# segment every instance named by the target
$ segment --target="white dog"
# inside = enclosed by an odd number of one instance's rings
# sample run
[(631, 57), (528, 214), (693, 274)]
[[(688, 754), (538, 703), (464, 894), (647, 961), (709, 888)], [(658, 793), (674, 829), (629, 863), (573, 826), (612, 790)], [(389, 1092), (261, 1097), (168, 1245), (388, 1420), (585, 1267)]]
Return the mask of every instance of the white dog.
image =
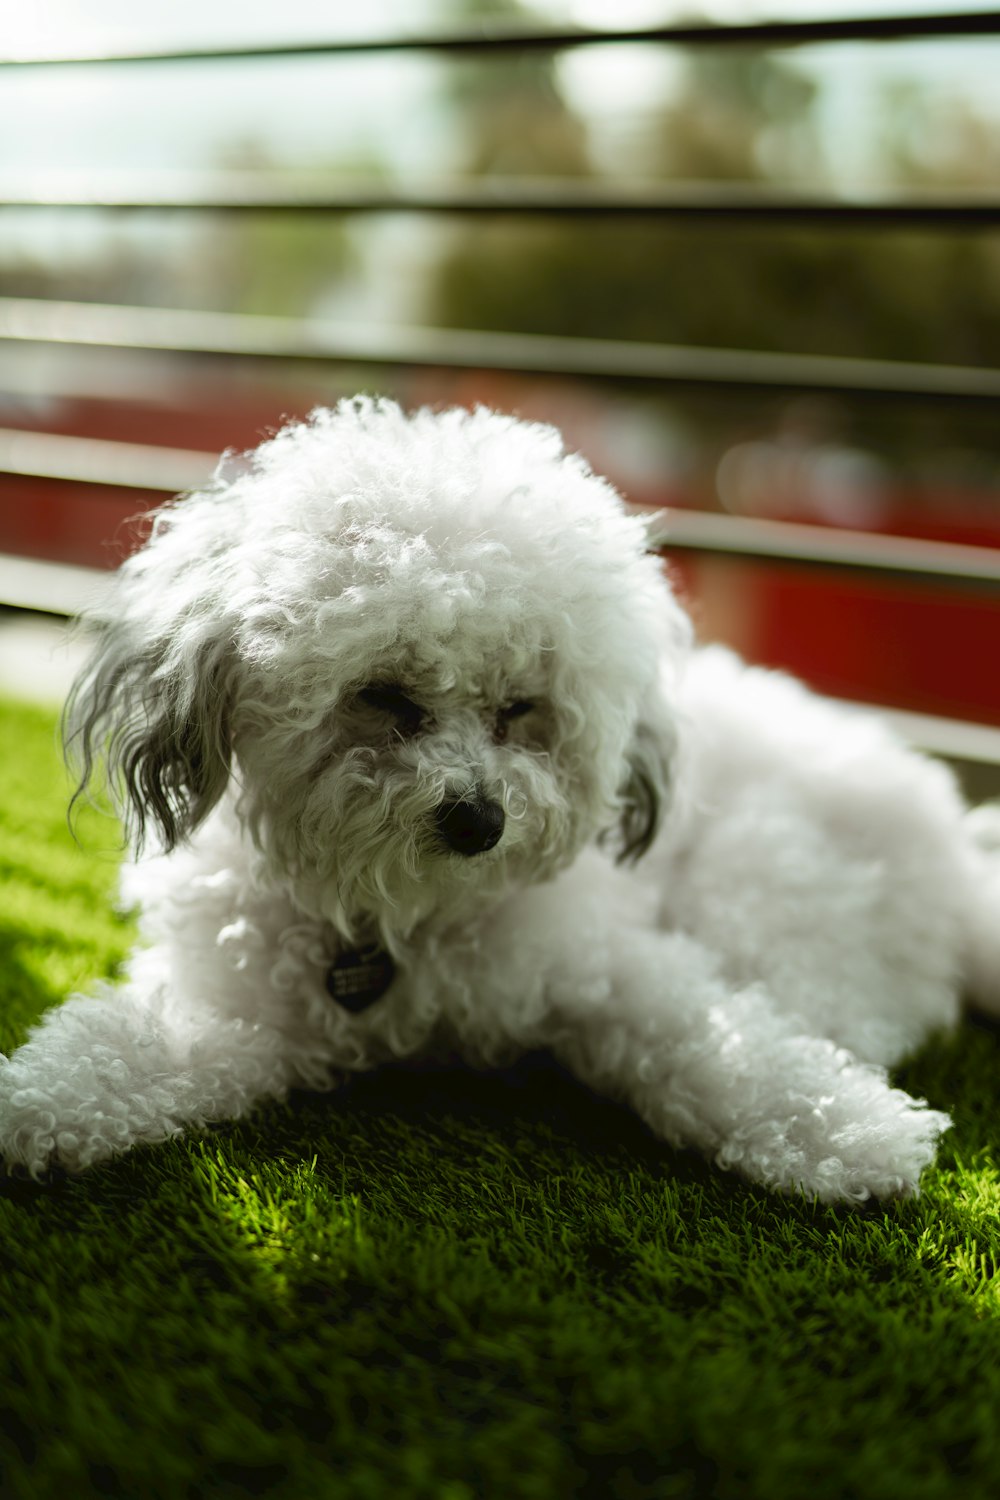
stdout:
[(125, 897), (141, 906), (142, 938), (120, 987), (52, 1010), (0, 1071), (0, 1156), (36, 1176), (54, 1162), (75, 1171), (130, 1147), (248, 1111), (256, 1101), (394, 1059), (457, 1053), (481, 1066), (547, 1047), (592, 1088), (628, 1101), (667, 1142), (695, 1146), (754, 1181), (835, 1201), (914, 1192), (948, 1118), (890, 1086), (884, 1069), (957, 1016), (961, 992), (1000, 1012), (1000, 848), (996, 820), (968, 815), (946, 770), (897, 745), (883, 728), (716, 649), (688, 650), (689, 627), (637, 520), (552, 430), (483, 411), (403, 414), (394, 404), (357, 399), (279, 433), (234, 477), (160, 511), (149, 544), (121, 568), (94, 658), (71, 698), (68, 734), (81, 755), (84, 788), (104, 756), (136, 849), (153, 835), (154, 852), (125, 871)]

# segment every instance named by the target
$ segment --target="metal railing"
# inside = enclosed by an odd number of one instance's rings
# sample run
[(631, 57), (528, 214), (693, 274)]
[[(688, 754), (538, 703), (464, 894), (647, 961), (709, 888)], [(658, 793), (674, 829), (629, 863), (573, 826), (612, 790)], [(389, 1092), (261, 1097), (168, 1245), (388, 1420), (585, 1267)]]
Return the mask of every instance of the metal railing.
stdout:
[[(878, 400), (994, 406), (1000, 396), (1000, 369), (654, 344), (621, 340), (433, 328), (357, 328), (320, 320), (8, 298), (0, 300), (0, 343), (153, 351), (160, 354), (400, 368), (483, 369), (733, 392), (803, 391)], [(230, 172), (148, 176), (97, 173), (28, 181), (0, 175), (0, 206), (171, 212), (390, 213), (633, 219), (801, 226), (989, 232), (1000, 226), (1000, 194), (945, 193), (865, 194), (843, 197), (732, 184), (593, 183), (559, 180), (452, 182), (405, 187)], [(1000, 10), (710, 25), (698, 23), (593, 31), (479, 25), (446, 33), (276, 44), (0, 57), (0, 67), (61, 68), (145, 63), (206, 64), (250, 59), (413, 51), (482, 56), (634, 43), (692, 47), (789, 48), (822, 44), (1000, 36)], [(730, 517), (684, 513), (676, 518), (669, 545), (838, 567), (859, 567), (992, 588), (1000, 582), (997, 554), (986, 548), (964, 548)], [(34, 474), (71, 482), (99, 482), (158, 490), (186, 488), (203, 456), (133, 446), (39, 437), (32, 442), (0, 434), (0, 472)]]
[[(662, 511), (650, 529), (651, 547), (705, 552), (734, 557), (750, 557), (906, 578), (955, 588), (1000, 589), (1000, 549), (882, 535), (840, 527), (830, 528), (685, 510)], [(213, 476), (218, 456), (205, 452), (0, 428), (0, 472), (112, 488), (134, 489), (167, 496), (201, 487)], [(634, 506), (635, 512), (648, 513), (648, 507)]]
[(1000, 36), (1000, 11), (943, 11), (933, 13), (820, 18), (732, 23), (685, 22), (644, 28), (564, 29), (514, 26), (484, 20), (469, 28), (455, 28), (443, 33), (332, 38), (322, 40), (186, 48), (136, 49), (97, 53), (78, 52), (14, 55), (0, 51), (0, 64), (24, 67), (80, 66), (93, 63), (196, 62), (422, 51), (448, 54), (461, 53), (553, 51), (594, 45), (652, 43), (685, 47), (753, 46), (771, 49), (851, 42), (898, 42), (904, 40)]
[(1000, 397), (1000, 369), (657, 344), (623, 340), (420, 327), (362, 327), (321, 319), (0, 297), (0, 341), (73, 345), (249, 359), (321, 362), (368, 366), (490, 370), (722, 390), (798, 391), (873, 399), (889, 398), (993, 405)]
[(635, 219), (698, 224), (719, 222), (849, 231), (876, 229), (963, 231), (1000, 228), (1000, 195), (936, 190), (829, 195), (788, 188), (713, 182), (648, 183), (592, 182), (560, 178), (528, 179), (500, 178), (430, 183), (414, 188), (361, 181), (278, 177), (275, 172), (230, 170), (223, 172), (77, 172), (25, 177), (7, 172), (0, 174), (0, 206), (11, 208), (99, 209), (105, 211), (159, 210), (188, 213), (257, 214), (398, 214), (559, 219)]

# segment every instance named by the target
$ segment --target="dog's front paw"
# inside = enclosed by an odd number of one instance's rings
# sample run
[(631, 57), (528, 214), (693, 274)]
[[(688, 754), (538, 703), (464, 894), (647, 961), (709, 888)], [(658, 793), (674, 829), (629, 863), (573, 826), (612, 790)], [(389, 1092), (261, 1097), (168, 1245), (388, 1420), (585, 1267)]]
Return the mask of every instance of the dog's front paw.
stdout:
[(9, 1059), (0, 1056), (0, 1158), (7, 1170), (24, 1172), (37, 1179), (55, 1165), (76, 1173), (125, 1149), (131, 1142), (125, 1102), (113, 1097), (82, 1097), (73, 1080), (35, 1080), (21, 1058), (27, 1047)]
[(918, 1196), (923, 1172), (934, 1161), (940, 1136), (952, 1125), (947, 1114), (922, 1107), (902, 1094), (906, 1104), (890, 1124), (883, 1120), (857, 1122), (834, 1129), (828, 1138), (827, 1153), (809, 1165), (800, 1185), (803, 1190), (816, 1195), (821, 1201), (860, 1203), (872, 1198), (880, 1200)]
[(737, 1133), (718, 1154), (719, 1163), (784, 1192), (799, 1192), (827, 1203), (861, 1203), (871, 1198), (882, 1200), (918, 1195), (921, 1175), (934, 1159), (939, 1138), (952, 1125), (948, 1116), (888, 1085), (881, 1070), (854, 1065), (841, 1075), (839, 1092), (812, 1102), (805, 1100), (793, 1115)]

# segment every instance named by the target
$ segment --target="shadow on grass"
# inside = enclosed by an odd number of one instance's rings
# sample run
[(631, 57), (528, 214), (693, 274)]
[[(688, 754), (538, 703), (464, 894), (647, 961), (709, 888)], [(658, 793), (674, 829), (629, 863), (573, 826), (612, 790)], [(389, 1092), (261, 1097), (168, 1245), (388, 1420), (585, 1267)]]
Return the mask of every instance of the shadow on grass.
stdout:
[[(764, 1233), (780, 1224), (836, 1233), (847, 1222), (890, 1220), (905, 1232), (920, 1227), (922, 1201), (830, 1207), (807, 1199), (776, 1195), (715, 1168), (696, 1152), (669, 1148), (628, 1108), (592, 1093), (547, 1054), (538, 1052), (503, 1070), (482, 1073), (459, 1064), (392, 1066), (356, 1076), (329, 1094), (294, 1091), (286, 1103), (264, 1104), (243, 1121), (221, 1123), (195, 1136), (138, 1151), (73, 1179), (56, 1171), (41, 1185), (19, 1178), (0, 1181), (0, 1195), (30, 1211), (68, 1199), (76, 1214), (89, 1199), (105, 1213), (137, 1204), (155, 1193), (165, 1172), (180, 1189), (202, 1144), (238, 1160), (242, 1171), (288, 1171), (314, 1161), (317, 1178), (334, 1193), (367, 1195), (372, 1186), (416, 1213), (407, 1178), (415, 1174), (430, 1188), (451, 1173), (475, 1180), (482, 1156), (503, 1157), (511, 1179), (551, 1181), (568, 1172), (605, 1178), (635, 1177), (640, 1192), (672, 1191), (691, 1199), (703, 1217), (738, 1215)], [(995, 1081), (1000, 1075), (1000, 1025), (975, 1019), (921, 1051), (896, 1074), (899, 1085), (954, 1113), (955, 1127), (942, 1141), (941, 1169), (1000, 1155), (1000, 1102)], [(43, 1008), (53, 998), (25, 971), (31, 1003)], [(937, 1215), (963, 1228), (963, 1213), (937, 1204)], [(0, 928), (0, 962), (17, 949)]]

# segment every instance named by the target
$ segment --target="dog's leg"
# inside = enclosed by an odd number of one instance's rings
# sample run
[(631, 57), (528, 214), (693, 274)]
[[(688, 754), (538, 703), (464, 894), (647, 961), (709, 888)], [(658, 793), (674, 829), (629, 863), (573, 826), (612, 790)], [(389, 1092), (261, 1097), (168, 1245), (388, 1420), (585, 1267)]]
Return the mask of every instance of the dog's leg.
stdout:
[(735, 992), (725, 984), (710, 953), (685, 935), (633, 931), (611, 960), (614, 992), (607, 1000), (574, 1003), (571, 972), (559, 979), (556, 1051), (591, 1087), (629, 1102), (656, 1132), (674, 1144), (698, 1147), (723, 1166), (780, 1191), (798, 1190), (831, 1202), (911, 1194), (917, 1190), (922, 1169), (932, 1160), (938, 1136), (949, 1126), (948, 1118), (890, 1086), (882, 1068), (861, 1063), (829, 1040), (807, 1035), (795, 1018), (781, 1013), (762, 988), (754, 986)]
[(134, 981), (94, 997), (77, 996), (47, 1013), (22, 1047), (0, 1063), (0, 1160), (37, 1176), (53, 1163), (75, 1172), (140, 1143), (162, 1141), (187, 1127), (239, 1116), (261, 1097), (283, 1094), (293, 1076), (289, 1057), (276, 1028), (244, 1020), (223, 1018), (203, 1009), (180, 1011), (164, 1001), (162, 988), (145, 989)]

